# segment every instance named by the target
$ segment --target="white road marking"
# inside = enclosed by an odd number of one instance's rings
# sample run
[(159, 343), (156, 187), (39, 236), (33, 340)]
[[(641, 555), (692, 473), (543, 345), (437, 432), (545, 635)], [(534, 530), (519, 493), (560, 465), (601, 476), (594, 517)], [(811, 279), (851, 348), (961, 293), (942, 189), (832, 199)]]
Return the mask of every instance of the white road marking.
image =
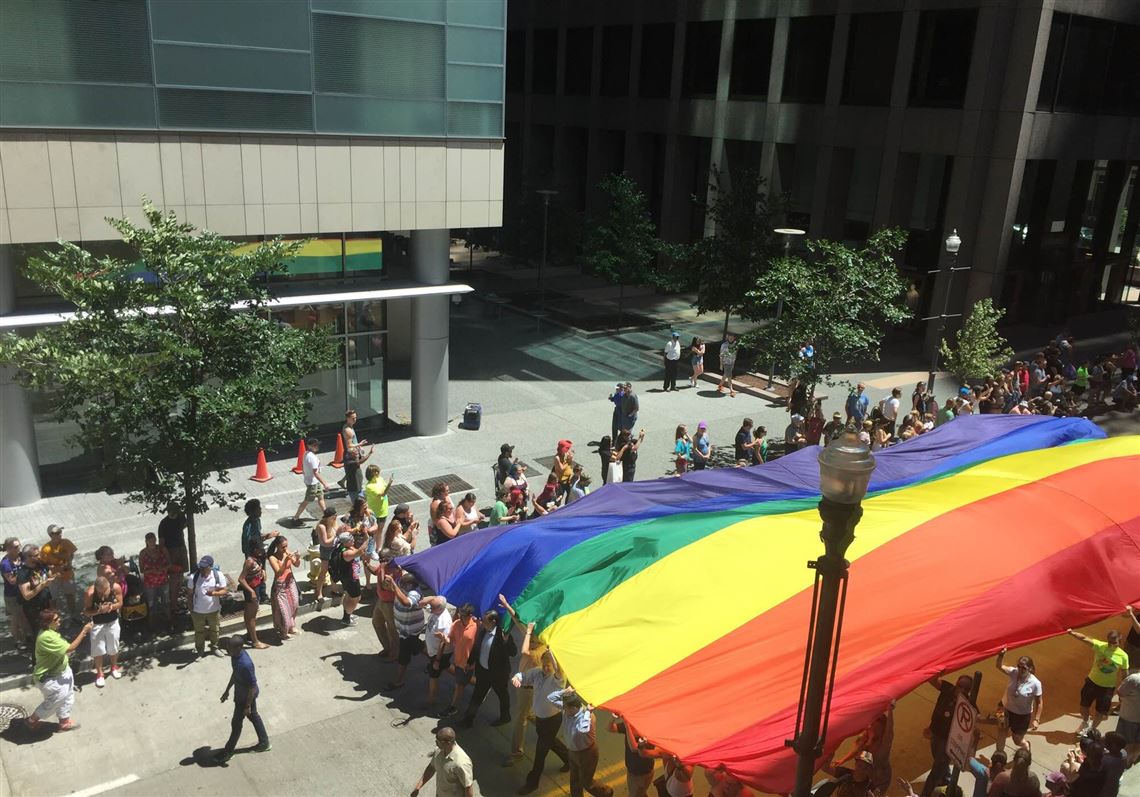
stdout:
[(137, 774), (131, 774), (75, 792), (71, 793), (70, 797), (91, 797), (124, 786), (128, 785), (141, 779)]

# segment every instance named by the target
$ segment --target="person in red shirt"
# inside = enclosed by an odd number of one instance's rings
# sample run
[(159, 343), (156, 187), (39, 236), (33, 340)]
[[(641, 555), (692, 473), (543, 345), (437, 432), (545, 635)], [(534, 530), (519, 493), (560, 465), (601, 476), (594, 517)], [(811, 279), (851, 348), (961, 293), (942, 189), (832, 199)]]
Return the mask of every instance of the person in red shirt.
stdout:
[(823, 413), (821, 400), (816, 400), (813, 412), (805, 422), (804, 431), (804, 435), (807, 445), (812, 446), (818, 446), (821, 438), (826, 421)]
[(170, 607), (168, 585), (172, 564), (169, 552), (164, 546), (158, 545), (156, 533), (150, 532), (145, 535), (145, 547), (140, 551), (138, 561), (143, 579), (143, 591), (148, 609), (148, 620), (151, 630), (156, 630), (160, 617), (165, 620), (165, 624), (173, 631), (173, 614)]

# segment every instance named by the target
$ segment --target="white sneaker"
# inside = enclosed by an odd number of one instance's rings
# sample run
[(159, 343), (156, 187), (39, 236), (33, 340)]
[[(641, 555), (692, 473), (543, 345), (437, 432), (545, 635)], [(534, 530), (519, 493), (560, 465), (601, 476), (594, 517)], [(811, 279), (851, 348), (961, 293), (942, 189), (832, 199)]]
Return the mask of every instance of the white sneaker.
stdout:
[(120, 668), (116, 666), (112, 668), (111, 673), (112, 678), (117, 679), (122, 679), (122, 672)]
[(1091, 720), (1084, 720), (1081, 724), (1077, 731), (1076, 735), (1079, 737), (1085, 735), (1091, 727)]
[(101, 688), (105, 687), (105, 679), (103, 675), (99, 674), (96, 679), (95, 682), (96, 687)]

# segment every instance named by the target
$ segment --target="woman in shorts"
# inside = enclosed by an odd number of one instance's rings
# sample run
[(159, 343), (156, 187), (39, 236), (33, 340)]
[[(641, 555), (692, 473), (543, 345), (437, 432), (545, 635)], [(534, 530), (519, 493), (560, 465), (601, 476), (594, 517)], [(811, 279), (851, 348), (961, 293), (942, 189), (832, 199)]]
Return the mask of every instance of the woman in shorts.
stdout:
[(86, 592), (84, 614), (90, 617), (93, 625), (90, 634), (91, 654), (93, 658), (96, 675), (96, 686), (100, 688), (105, 687), (104, 666), (104, 657), (110, 657), (111, 675), (114, 679), (122, 678), (122, 673), (117, 664), (119, 644), (119, 612), (123, 605), (123, 591), (118, 583), (110, 581), (105, 576), (99, 576)]
[(259, 591), (265, 580), (265, 569), (266, 553), (260, 540), (252, 544), (249, 554), (245, 560), (238, 578), (238, 583), (244, 597), (244, 621), (249, 642), (254, 649), (266, 649), (268, 645), (260, 641), (257, 636), (256, 623), (257, 615), (260, 603)]
[(1006, 732), (1012, 737), (1013, 743), (1020, 748), (1029, 749), (1029, 744), (1023, 737), (1028, 730), (1037, 730), (1042, 709), (1042, 684), (1035, 674), (1035, 667), (1032, 659), (1025, 655), (1018, 659), (1016, 667), (1004, 666), (1003, 662), (1007, 649), (1003, 647), (996, 658), (995, 666), (1007, 676), (1008, 682), (1003, 700), (1004, 717), (999, 727), (996, 747), (997, 751), (1004, 751)]
[(690, 385), (695, 388), (698, 381), (704, 371), (704, 363), (705, 345), (700, 337), (694, 337), (690, 345), (692, 373), (690, 379)]

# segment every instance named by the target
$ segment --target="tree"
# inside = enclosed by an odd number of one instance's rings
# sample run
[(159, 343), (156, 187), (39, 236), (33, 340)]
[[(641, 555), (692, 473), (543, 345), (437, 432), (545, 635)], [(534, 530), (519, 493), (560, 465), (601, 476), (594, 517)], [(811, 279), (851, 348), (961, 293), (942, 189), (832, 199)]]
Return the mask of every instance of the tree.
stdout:
[(245, 496), (225, 489), (231, 455), (294, 440), (309, 408), (306, 397), (297, 390), (297, 379), (334, 359), (332, 340), (318, 331), (298, 330), (268, 318), (267, 305), (271, 297), (262, 277), (283, 269), (282, 263), (299, 249), (301, 242), (266, 241), (248, 252), (236, 253), (235, 244), (207, 231), (196, 234), (194, 227), (143, 203), (148, 227), (137, 227), (124, 219), (109, 219), (154, 278), (136, 279), (135, 262), (96, 257), (71, 242), (28, 262), (28, 277), (75, 305), (75, 316), (61, 325), (45, 327), (31, 337), (7, 336), (0, 340), (0, 360), (15, 367), (20, 383), (46, 393), (55, 418), (77, 422), (79, 441), (104, 453), (104, 483), (121, 483), (128, 491), (127, 498), (159, 513), (171, 502), (181, 505), (187, 519), (190, 560), (197, 560), (194, 519), (211, 505), (232, 507)]
[(995, 308), (991, 299), (986, 298), (975, 305), (956, 334), (953, 349), (943, 338), (939, 346), (945, 368), (962, 382), (991, 375), (1014, 355), (1007, 341), (996, 329), (997, 322), (1006, 314), (1004, 310)]
[(723, 171), (716, 171), (709, 187), (713, 197), (709, 205), (697, 197), (693, 200), (704, 209), (713, 233), (689, 245), (675, 245), (668, 248), (669, 256), (682, 267), (676, 286), (692, 280), (697, 284), (697, 313), (724, 311), (725, 315), (724, 331), (728, 330), (730, 314), (742, 312), (747, 301), (746, 297), (769, 265), (781, 253), (781, 243), (773, 232), (774, 221), (786, 211), (786, 199), (771, 201), (765, 190), (765, 181), (756, 170), (744, 170), (732, 177), (731, 188)]
[(625, 286), (656, 282), (656, 273), (653, 264), (660, 245), (649, 213), (647, 199), (635, 182), (623, 173), (612, 173), (599, 186), (607, 197), (606, 208), (601, 215), (591, 220), (586, 237), (583, 259), (591, 271), (611, 283), (619, 286), (617, 325), (620, 328), (624, 307)]
[[(771, 320), (743, 336), (745, 345), (759, 349), (765, 357), (785, 366), (790, 375), (809, 385), (809, 396), (822, 378), (831, 373), (833, 365), (860, 359), (878, 360), (880, 343), (888, 327), (904, 322), (911, 314), (905, 303), (906, 282), (899, 274), (893, 258), (904, 246), (907, 233), (898, 229), (882, 229), (873, 234), (862, 248), (854, 249), (840, 242), (818, 239), (805, 244), (814, 257), (811, 262), (797, 256), (779, 258), (760, 276), (749, 296), (742, 315), (752, 321), (766, 320), (770, 308), (782, 296), (785, 310), (778, 320)], [(815, 355), (809, 360), (800, 356), (800, 348), (811, 340)]]

